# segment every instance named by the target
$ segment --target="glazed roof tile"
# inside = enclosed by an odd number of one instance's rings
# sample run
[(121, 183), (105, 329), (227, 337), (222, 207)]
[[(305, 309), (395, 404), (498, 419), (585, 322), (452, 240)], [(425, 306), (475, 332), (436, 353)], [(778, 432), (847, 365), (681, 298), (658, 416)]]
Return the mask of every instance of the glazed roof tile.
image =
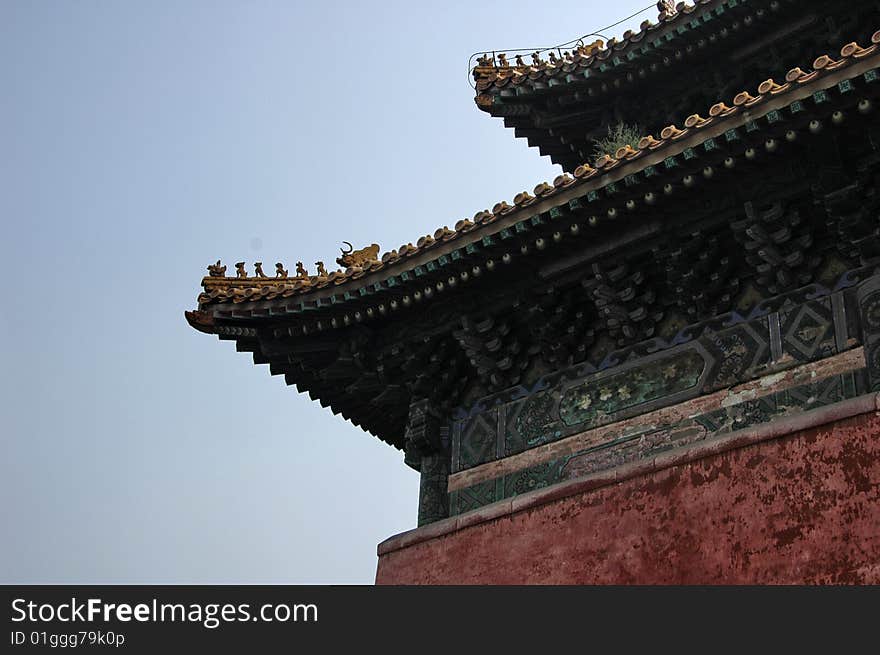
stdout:
[(386, 272), (389, 276), (406, 269), (417, 255), (427, 254), (447, 243), (462, 240), (470, 233), (491, 234), (488, 227), (503, 218), (521, 214), (525, 220), (535, 213), (530, 208), (571, 188), (597, 182), (623, 168), (634, 174), (641, 169), (634, 162), (651, 154), (653, 159), (674, 153), (677, 142), (713, 127), (721, 128), (734, 119), (749, 116), (753, 109), (775, 98), (793, 94), (800, 88), (848, 66), (876, 56), (880, 65), (880, 30), (872, 35), (871, 45), (864, 47), (854, 42), (846, 44), (840, 51), (838, 59), (826, 54), (815, 58), (811, 71), (795, 68), (788, 72), (783, 83), (769, 78), (757, 86), (757, 96), (743, 90), (732, 99), (732, 107), (720, 101), (708, 109), (708, 119), (694, 113), (686, 119), (682, 127), (671, 125), (662, 130), (659, 139), (651, 135), (644, 136), (636, 147), (625, 146), (613, 154), (606, 154), (592, 164), (586, 163), (577, 168), (573, 175), (561, 174), (551, 182), (540, 182), (531, 193), (524, 191), (515, 195), (512, 205), (502, 200), (490, 210), (481, 210), (471, 219), (462, 219), (451, 229), (446, 226), (418, 239), (415, 245), (408, 243), (383, 254), (381, 259), (320, 276), (303, 276), (292, 278), (249, 278), (203, 277), (204, 292), (198, 298), (201, 310), (220, 304), (233, 304), (308, 295), (315, 291), (361, 279), (375, 273)]

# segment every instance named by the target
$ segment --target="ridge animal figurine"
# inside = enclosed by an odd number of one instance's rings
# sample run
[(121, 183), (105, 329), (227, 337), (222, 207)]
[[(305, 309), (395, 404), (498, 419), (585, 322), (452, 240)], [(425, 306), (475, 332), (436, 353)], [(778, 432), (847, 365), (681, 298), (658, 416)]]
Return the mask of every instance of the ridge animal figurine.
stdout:
[(284, 269), (282, 263), (278, 262), (276, 265), (276, 273), (275, 277), (285, 279), (288, 277), (288, 270)]
[(341, 249), (342, 256), (335, 261), (341, 266), (347, 268), (358, 266), (378, 261), (378, 258), (380, 246), (375, 243), (367, 247), (358, 250), (354, 250), (352, 244), (346, 241), (342, 242), (349, 247), (349, 250)]
[(659, 14), (659, 18), (662, 20), (669, 17), (674, 16), (677, 12), (674, 0), (659, 0), (657, 3), (657, 7)]
[(499, 64), (499, 67), (504, 68), (508, 68), (509, 66), (510, 65), (508, 61), (505, 53), (501, 53), (497, 56)]
[(593, 56), (597, 51), (602, 49), (605, 44), (601, 39), (598, 39), (591, 44), (579, 46), (578, 51), (582, 56)]
[(264, 274), (262, 267), (262, 262), (256, 262), (254, 263), (255, 269), (255, 276), (259, 278), (264, 278), (268, 277)]
[(236, 274), (237, 278), (244, 279), (248, 277), (247, 273), (245, 269), (245, 262), (239, 262), (235, 264), (236, 270)]
[(303, 266), (302, 262), (297, 262), (296, 265), (297, 278), (301, 279), (308, 277), (308, 273)]
[(208, 266), (207, 268), (210, 277), (225, 277), (226, 267), (225, 265), (221, 265), (221, 260), (218, 259), (216, 263)]
[(322, 261), (319, 261), (315, 263), (317, 270), (317, 277), (327, 277), (328, 274)]

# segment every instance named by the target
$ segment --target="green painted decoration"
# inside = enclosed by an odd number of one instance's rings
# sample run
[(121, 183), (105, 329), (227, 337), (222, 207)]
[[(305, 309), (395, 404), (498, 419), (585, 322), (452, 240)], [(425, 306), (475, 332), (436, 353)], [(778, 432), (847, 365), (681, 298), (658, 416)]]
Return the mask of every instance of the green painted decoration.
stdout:
[(588, 381), (565, 392), (561, 398), (559, 413), (562, 421), (566, 426), (583, 425), (588, 427), (602, 423), (609, 417), (623, 410), (690, 389), (696, 386), (705, 367), (705, 361), (697, 352), (687, 351), (679, 355), (656, 360), (644, 366), (626, 371), (598, 380)]

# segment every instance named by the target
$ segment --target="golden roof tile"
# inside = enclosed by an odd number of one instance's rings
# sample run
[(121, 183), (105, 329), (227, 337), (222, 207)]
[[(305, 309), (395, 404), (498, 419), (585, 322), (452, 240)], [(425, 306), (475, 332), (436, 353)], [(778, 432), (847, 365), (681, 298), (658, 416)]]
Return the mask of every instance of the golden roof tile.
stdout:
[(498, 216), (508, 214), (516, 208), (510, 206), (506, 201), (502, 201), (495, 204), (492, 209), (492, 213)]
[(630, 144), (626, 144), (615, 152), (614, 158), (618, 160), (631, 160), (636, 158), (642, 154), (641, 151), (634, 148)]
[(710, 116), (714, 118), (719, 117), (726, 117), (735, 113), (740, 109), (736, 107), (732, 108), (728, 106), (723, 102), (718, 102), (710, 108), (709, 112)]
[(440, 240), (447, 241), (455, 237), (455, 232), (451, 230), (446, 226), (445, 226), (435, 231), (434, 237), (436, 240)]
[(544, 197), (550, 195), (555, 192), (555, 187), (551, 185), (546, 182), (542, 182), (534, 188), (534, 192), (535, 196), (540, 197)]
[(664, 144), (664, 142), (658, 140), (652, 135), (648, 135), (643, 137), (639, 142), (638, 146), (640, 150), (652, 150), (656, 149)]
[(523, 191), (516, 195), (514, 199), (514, 204), (518, 207), (523, 206), (527, 206), (534, 203), (535, 199), (534, 196), (525, 191)]
[(759, 94), (763, 95), (767, 94), (776, 95), (787, 92), (791, 88), (791, 84), (787, 82), (781, 85), (777, 83), (772, 79), (768, 79), (761, 83), (758, 88)]
[(674, 125), (671, 125), (664, 128), (661, 132), (661, 139), (665, 141), (670, 140), (676, 140), (682, 138), (690, 131), (686, 129), (682, 130)]
[(481, 210), (474, 215), (474, 222), (481, 224), (485, 224), (491, 222), (495, 219), (495, 215), (491, 212), (487, 210)]
[(836, 60), (827, 55), (822, 55), (814, 61), (813, 67), (816, 71), (825, 70), (832, 71), (848, 64), (847, 63), (846, 58), (840, 60)]
[(685, 121), (685, 127), (689, 129), (692, 128), (696, 128), (698, 129), (704, 127), (714, 121), (713, 117), (706, 119), (702, 117), (698, 114), (691, 114)]
[(605, 170), (609, 170), (613, 168), (619, 164), (619, 162), (616, 158), (609, 154), (605, 154), (598, 159), (595, 164), (595, 168), (601, 171)]
[(553, 186), (557, 189), (569, 186), (575, 183), (575, 179), (567, 173), (565, 173), (556, 177), (553, 182)]
[(742, 106), (750, 107), (758, 103), (764, 98), (760, 95), (756, 97), (751, 95), (748, 91), (742, 91), (734, 97), (733, 101), (734, 105), (739, 107)]
[(598, 174), (597, 170), (588, 164), (585, 163), (576, 168), (574, 172), (574, 177), (581, 180), (590, 178)]

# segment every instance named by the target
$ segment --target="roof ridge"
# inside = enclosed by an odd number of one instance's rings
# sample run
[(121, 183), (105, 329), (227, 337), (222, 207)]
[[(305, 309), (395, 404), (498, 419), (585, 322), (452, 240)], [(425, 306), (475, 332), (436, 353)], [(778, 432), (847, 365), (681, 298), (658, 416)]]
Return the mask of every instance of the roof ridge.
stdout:
[[(728, 0), (695, 0), (693, 5), (682, 1), (673, 6), (670, 0), (662, 1), (657, 3), (659, 14), (657, 24), (646, 18), (641, 24), (639, 31), (626, 30), (620, 40), (613, 37), (606, 43), (600, 40), (588, 45), (581, 45), (568, 52), (560, 52), (561, 58), (557, 58), (554, 50), (561, 51), (562, 46), (540, 49), (532, 53), (533, 65), (522, 64), (521, 55), (517, 55), (518, 64), (512, 67), (506, 58), (507, 52), (492, 51), (493, 56), (490, 60), (487, 52), (478, 61), (478, 65), (473, 68), (473, 73), (477, 81), (477, 91), (485, 90), (497, 82), (503, 82), (499, 86), (505, 86), (510, 79), (515, 85), (526, 78), (537, 79), (548, 73), (569, 72), (577, 68), (586, 69), (598, 66), (615, 53), (622, 53), (632, 45), (642, 42), (650, 33), (664, 27), (674, 27), (676, 23), (691, 15), (700, 7), (713, 4), (722, 4)], [(539, 55), (543, 52), (550, 52), (550, 61), (541, 60)], [(599, 36), (596, 32), (584, 36)], [(523, 52), (526, 50), (518, 49), (510, 52)], [(646, 11), (651, 7), (647, 7), (638, 13)], [(575, 42), (581, 42), (583, 37)]]

